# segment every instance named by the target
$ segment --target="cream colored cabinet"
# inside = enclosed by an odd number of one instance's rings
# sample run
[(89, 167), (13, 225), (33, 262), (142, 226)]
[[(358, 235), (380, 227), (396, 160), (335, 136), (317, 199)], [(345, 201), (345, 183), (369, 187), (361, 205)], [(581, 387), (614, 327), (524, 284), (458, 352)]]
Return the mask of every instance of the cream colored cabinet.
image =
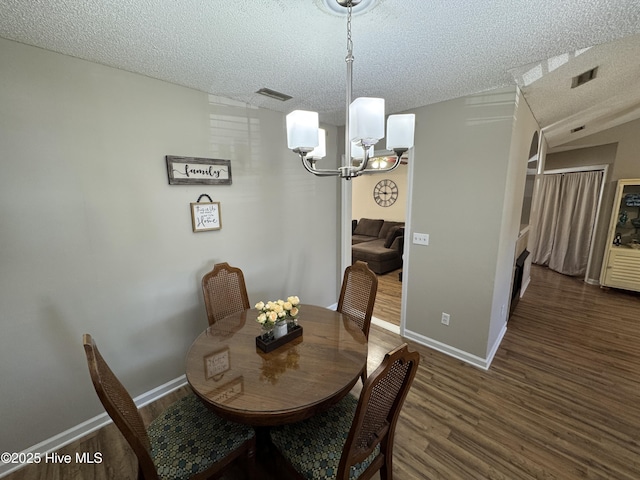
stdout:
[(610, 226), (608, 234), (607, 243), (600, 280), (601, 285), (611, 287), (637, 291), (640, 291), (640, 179), (626, 179), (618, 181), (616, 193), (614, 200)]

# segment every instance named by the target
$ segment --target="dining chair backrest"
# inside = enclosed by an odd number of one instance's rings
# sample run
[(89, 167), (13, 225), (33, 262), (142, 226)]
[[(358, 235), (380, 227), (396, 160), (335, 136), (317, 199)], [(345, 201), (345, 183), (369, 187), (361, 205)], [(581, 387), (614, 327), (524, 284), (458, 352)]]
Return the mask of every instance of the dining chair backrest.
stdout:
[(402, 407), (417, 371), (421, 359), (418, 353), (409, 351), (406, 343), (387, 353), (378, 367), (366, 380), (358, 398), (350, 392), (331, 408), (300, 422), (283, 425), (270, 429), (270, 437), (278, 462), (288, 473), (287, 477), (303, 480), (326, 480), (330, 478), (341, 480), (369, 480), (379, 472), (379, 478), (391, 480), (393, 476), (393, 445), (396, 426)]
[(158, 475), (151, 454), (151, 444), (142, 418), (131, 396), (112, 371), (101, 355), (91, 335), (84, 333), (83, 338), (84, 348), (92, 381), (98, 396), (105, 409), (132, 448), (138, 460), (139, 469), (144, 479), (157, 479)]
[(380, 451), (370, 464), (369, 475), (383, 467), (385, 475), (381, 473), (381, 478), (392, 478), (392, 462), (394, 433), (401, 408), (412, 384), (418, 368), (420, 359), (418, 352), (410, 352), (406, 343), (386, 354), (380, 365), (367, 379), (362, 389), (351, 428), (344, 447), (339, 465), (337, 478), (349, 478), (349, 468), (364, 461), (374, 453), (379, 445)]
[(253, 479), (255, 458), (255, 433), (252, 427), (227, 421), (208, 409), (196, 395), (188, 394), (172, 403), (146, 426), (132, 398), (102, 357), (91, 335), (83, 334), (83, 342), (92, 381), (101, 403), (136, 455), (138, 462), (138, 480), (156, 480), (160, 478), (189, 479), (202, 479), (220, 475), (243, 455), (248, 476)]
[(250, 308), (248, 296), (243, 273), (241, 269), (235, 267), (231, 267), (227, 262), (215, 264), (213, 270), (204, 275), (202, 279), (202, 287), (209, 326), (225, 317), (234, 313), (245, 310)]
[(368, 340), (369, 331), (377, 292), (378, 282), (376, 274), (370, 270), (366, 263), (361, 261), (355, 261), (357, 262), (345, 269), (337, 311), (346, 315), (356, 323), (362, 330)]

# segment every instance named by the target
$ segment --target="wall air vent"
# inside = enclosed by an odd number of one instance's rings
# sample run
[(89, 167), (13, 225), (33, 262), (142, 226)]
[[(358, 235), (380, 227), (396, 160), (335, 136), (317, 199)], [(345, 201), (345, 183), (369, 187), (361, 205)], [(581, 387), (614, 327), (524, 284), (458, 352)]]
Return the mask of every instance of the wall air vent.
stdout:
[(596, 78), (598, 67), (596, 67), (572, 78), (571, 88), (575, 88), (584, 84)]
[(571, 133), (575, 133), (584, 129), (585, 129), (585, 125), (581, 125), (583, 126), (580, 126), (570, 130)]
[(268, 88), (262, 88), (255, 93), (257, 93), (277, 100), (282, 101), (286, 101), (292, 98), (292, 96), (287, 95)]

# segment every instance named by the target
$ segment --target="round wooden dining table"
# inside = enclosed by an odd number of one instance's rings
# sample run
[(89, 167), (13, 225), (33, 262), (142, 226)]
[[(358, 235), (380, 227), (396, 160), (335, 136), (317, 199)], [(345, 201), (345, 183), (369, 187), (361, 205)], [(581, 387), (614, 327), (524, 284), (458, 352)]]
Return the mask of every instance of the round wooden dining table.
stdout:
[(261, 335), (261, 326), (255, 321), (259, 311), (251, 309), (233, 314), (213, 324), (195, 339), (186, 356), (186, 377), (194, 392), (211, 408), (220, 415), (234, 421), (259, 427), (279, 425), (302, 420), (328, 408), (346, 395), (358, 380), (367, 360), (367, 340), (361, 329), (345, 315), (325, 308), (311, 305), (301, 305), (298, 321), (303, 330), (302, 335), (268, 353), (264, 352), (256, 346), (256, 336)]

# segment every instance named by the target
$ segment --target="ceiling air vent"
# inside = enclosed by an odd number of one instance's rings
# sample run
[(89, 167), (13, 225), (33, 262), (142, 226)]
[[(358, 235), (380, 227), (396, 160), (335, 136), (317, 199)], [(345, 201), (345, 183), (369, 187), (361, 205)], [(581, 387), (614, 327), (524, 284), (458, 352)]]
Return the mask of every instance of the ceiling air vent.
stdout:
[(584, 84), (596, 78), (598, 67), (596, 67), (572, 78), (572, 83), (571, 88), (575, 88)]
[(571, 129), (570, 133), (575, 133), (584, 129), (585, 129), (585, 125), (583, 125), (578, 127), (577, 127), (573, 129)]
[(255, 93), (257, 93), (277, 100), (282, 101), (286, 101), (292, 98), (292, 96), (287, 95), (283, 93), (267, 88), (262, 88)]

